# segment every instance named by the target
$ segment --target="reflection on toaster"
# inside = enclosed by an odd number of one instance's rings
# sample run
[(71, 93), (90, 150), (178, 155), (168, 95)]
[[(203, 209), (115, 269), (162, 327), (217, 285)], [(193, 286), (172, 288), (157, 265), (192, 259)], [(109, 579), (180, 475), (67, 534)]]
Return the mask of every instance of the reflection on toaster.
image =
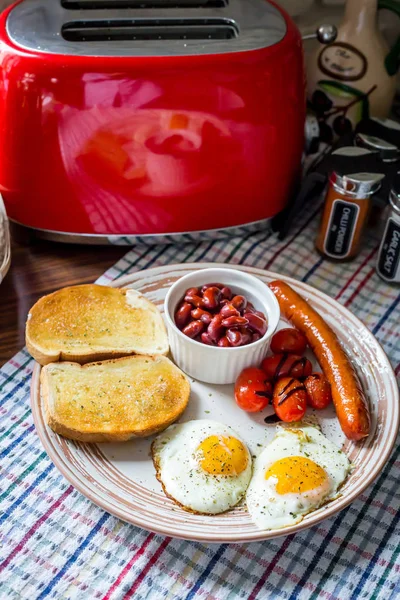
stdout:
[[(84, 173), (92, 178), (92, 185), (131, 198), (147, 197), (182, 196), (206, 191), (217, 183), (223, 182), (237, 166), (241, 156), (241, 146), (232, 136), (227, 126), (219, 119), (209, 114), (191, 111), (178, 111), (159, 109), (100, 108), (77, 112), (66, 120), (69, 127), (62, 128), (60, 141), (66, 169), (80, 171), (74, 174), (80, 177)], [(210, 161), (210, 154), (224, 157), (223, 162)]]

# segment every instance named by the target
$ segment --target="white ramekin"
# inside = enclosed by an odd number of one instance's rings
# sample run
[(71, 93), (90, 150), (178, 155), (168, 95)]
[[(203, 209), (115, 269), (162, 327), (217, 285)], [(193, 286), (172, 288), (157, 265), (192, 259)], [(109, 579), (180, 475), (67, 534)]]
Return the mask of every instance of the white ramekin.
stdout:
[[(175, 363), (187, 374), (199, 381), (215, 384), (230, 384), (234, 382), (242, 370), (250, 366), (258, 366), (268, 351), (271, 339), (279, 323), (280, 311), (276, 297), (266, 284), (256, 277), (239, 270), (220, 268), (209, 268), (186, 275), (173, 284), (167, 294), (164, 305), (166, 321), (169, 337), (170, 349)], [(174, 314), (187, 289), (191, 287), (200, 287), (206, 283), (218, 282), (230, 287), (235, 294), (242, 294), (259, 310), (263, 312), (268, 318), (268, 328), (266, 333), (260, 340), (245, 346), (233, 348), (214, 347), (206, 345), (191, 339), (183, 334), (175, 325)]]

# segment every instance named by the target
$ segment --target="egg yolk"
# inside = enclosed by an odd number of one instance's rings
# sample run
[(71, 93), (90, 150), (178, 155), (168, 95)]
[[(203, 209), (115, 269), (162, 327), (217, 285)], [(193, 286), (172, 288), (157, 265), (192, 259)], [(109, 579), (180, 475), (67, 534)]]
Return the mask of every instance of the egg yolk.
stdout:
[(212, 435), (205, 439), (198, 448), (202, 455), (200, 466), (205, 472), (214, 475), (220, 475), (237, 476), (246, 469), (248, 461), (247, 453), (243, 444), (238, 440), (232, 436), (227, 437), (219, 435)]
[(265, 479), (272, 477), (277, 478), (276, 490), (280, 495), (291, 493), (305, 492), (316, 489), (322, 485), (327, 483), (328, 477), (326, 471), (312, 460), (302, 456), (289, 456), (281, 459), (272, 464), (265, 473)]

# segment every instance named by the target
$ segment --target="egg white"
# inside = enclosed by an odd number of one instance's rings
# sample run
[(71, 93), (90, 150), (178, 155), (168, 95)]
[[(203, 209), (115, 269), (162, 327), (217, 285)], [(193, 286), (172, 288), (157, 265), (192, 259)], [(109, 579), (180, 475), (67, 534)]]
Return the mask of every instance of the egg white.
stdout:
[[(152, 445), (152, 454), (157, 473), (157, 477), (163, 486), (165, 493), (183, 507), (193, 512), (208, 514), (216, 514), (224, 512), (238, 504), (245, 494), (251, 478), (252, 470), (252, 461), (250, 453), (245, 443), (231, 428), (223, 424), (210, 420), (198, 420), (171, 426), (156, 438)], [(231, 436), (242, 442), (247, 454), (247, 467), (238, 475), (212, 475), (204, 471), (200, 465), (201, 457), (198, 451), (200, 444), (207, 438), (213, 435)]]
[[(262, 530), (276, 529), (295, 524), (301, 521), (305, 514), (317, 509), (335, 496), (339, 487), (346, 478), (351, 468), (350, 463), (345, 454), (324, 436), (318, 428), (312, 425), (305, 424), (300, 426), (278, 426), (275, 438), (261, 453), (255, 462), (253, 476), (246, 495), (247, 506), (253, 522)], [(276, 491), (277, 477), (271, 476), (266, 480), (265, 475), (268, 470), (276, 461), (291, 456), (300, 456), (308, 458), (324, 469), (328, 476), (326, 481), (315, 489), (304, 492), (280, 494)]]

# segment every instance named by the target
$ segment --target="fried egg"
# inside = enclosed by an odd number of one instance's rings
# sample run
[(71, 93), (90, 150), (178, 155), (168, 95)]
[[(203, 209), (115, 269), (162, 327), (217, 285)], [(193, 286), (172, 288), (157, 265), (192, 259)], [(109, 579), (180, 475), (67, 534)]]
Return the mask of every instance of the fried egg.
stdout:
[(211, 420), (198, 420), (171, 426), (156, 438), (152, 445), (152, 455), (158, 479), (161, 483), (166, 494), (185, 509), (195, 513), (216, 514), (224, 512), (235, 506), (243, 498), (251, 478), (252, 468), (251, 454), (245, 444), (230, 427)]
[(249, 513), (257, 527), (264, 530), (275, 529), (295, 524), (301, 521), (306, 514), (318, 508), (334, 497), (350, 471), (350, 463), (345, 454), (324, 436), (316, 426), (306, 424), (297, 426), (278, 426), (275, 438), (261, 453), (255, 462), (253, 476), (247, 492), (246, 500)]

